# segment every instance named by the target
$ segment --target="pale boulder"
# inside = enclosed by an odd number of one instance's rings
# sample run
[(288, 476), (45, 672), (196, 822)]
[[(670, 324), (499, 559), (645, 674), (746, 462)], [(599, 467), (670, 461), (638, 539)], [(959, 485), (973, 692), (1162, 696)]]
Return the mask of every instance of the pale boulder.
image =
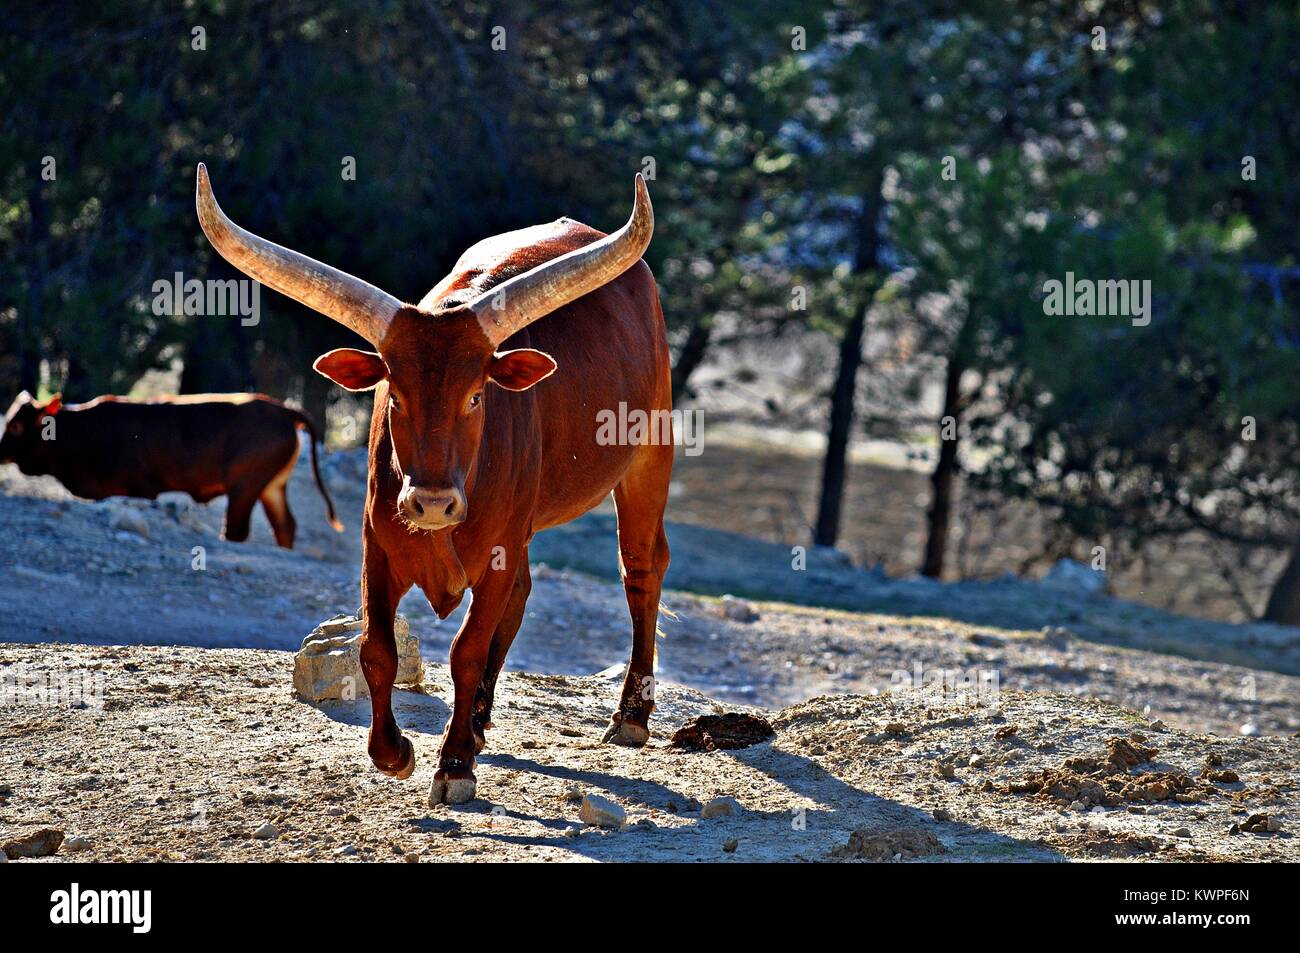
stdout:
[[(363, 624), (359, 618), (347, 614), (336, 616), (320, 624), (304, 640), (294, 659), (294, 688), (299, 697), (311, 703), (331, 699), (353, 699), (368, 696), (369, 690), (360, 666), (360, 648)], [(406, 618), (398, 614), (394, 627), (398, 653), (398, 670), (395, 682), (396, 686), (419, 687), (423, 681), (423, 668), (418, 639), (412, 635)]]

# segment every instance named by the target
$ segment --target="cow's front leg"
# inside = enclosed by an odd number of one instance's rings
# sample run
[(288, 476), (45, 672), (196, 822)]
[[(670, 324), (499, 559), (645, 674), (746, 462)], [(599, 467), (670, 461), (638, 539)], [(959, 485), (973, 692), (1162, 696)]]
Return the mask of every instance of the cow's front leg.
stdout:
[(491, 724), (495, 687), (509, 650), (521, 625), (531, 588), (531, 577), (526, 548), (521, 555), (514, 585), (492, 639), (484, 677), (476, 693), (472, 723), (475, 736), (476, 753), (482, 751), (486, 743), (485, 731)]
[(400, 733), (391, 708), (391, 697), (398, 666), (394, 627), (396, 609), (403, 590), (392, 577), (387, 559), (379, 545), (367, 536), (364, 543), (364, 563), (362, 583), (363, 636), (360, 651), (360, 663), (371, 696), (372, 718), (368, 742), (368, 754), (375, 765), (382, 773), (401, 779), (407, 779), (415, 768), (415, 753), (412, 743)]
[(462, 803), (472, 799), (476, 791), (476, 779), (472, 771), (477, 747), (474, 726), (475, 702), (486, 671), (493, 638), (506, 607), (516, 576), (518, 556), (509, 559), (505, 571), (488, 571), (473, 590), (473, 600), (460, 629), (451, 645), (450, 666), (454, 690), (453, 712), (445, 730), (438, 767), (429, 791), (429, 805)]

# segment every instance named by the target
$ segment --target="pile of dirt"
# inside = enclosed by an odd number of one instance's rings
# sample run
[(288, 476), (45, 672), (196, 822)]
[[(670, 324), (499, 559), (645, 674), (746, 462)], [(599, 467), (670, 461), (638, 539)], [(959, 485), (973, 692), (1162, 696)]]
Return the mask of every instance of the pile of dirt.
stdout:
[(1097, 806), (1114, 807), (1126, 802), (1150, 802), (1172, 800), (1182, 803), (1193, 803), (1218, 794), (1219, 790), (1199, 782), (1183, 771), (1146, 771), (1133, 775), (1132, 770), (1155, 759), (1159, 750), (1144, 745), (1145, 737), (1135, 734), (1129, 738), (1111, 737), (1106, 740), (1106, 750), (1102, 753), (1072, 757), (1065, 760), (1061, 767), (1044, 769), (1006, 785), (1009, 793), (1038, 795), (1064, 806), (1085, 809)]
[(872, 831), (861, 827), (851, 834), (847, 844), (831, 851), (831, 858), (841, 860), (866, 860), (879, 862), (893, 860), (911, 860), (943, 853), (947, 850), (933, 833), (913, 830), (895, 831)]

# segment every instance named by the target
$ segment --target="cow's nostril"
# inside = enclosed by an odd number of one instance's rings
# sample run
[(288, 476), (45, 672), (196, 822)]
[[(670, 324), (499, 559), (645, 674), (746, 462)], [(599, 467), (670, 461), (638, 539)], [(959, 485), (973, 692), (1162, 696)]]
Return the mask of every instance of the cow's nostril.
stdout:
[(457, 501), (454, 497), (449, 498), (446, 506), (444, 510), (444, 515), (448, 517), (452, 517), (457, 509)]
[(408, 508), (413, 516), (420, 517), (425, 513), (417, 495), (411, 494), (408, 500)]

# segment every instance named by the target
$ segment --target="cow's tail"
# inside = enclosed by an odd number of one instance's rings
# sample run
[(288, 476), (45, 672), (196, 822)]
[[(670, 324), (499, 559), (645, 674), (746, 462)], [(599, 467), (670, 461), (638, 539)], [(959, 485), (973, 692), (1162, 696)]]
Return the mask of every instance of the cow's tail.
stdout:
[(299, 411), (291, 410), (299, 426), (306, 430), (309, 436), (312, 469), (315, 481), (327, 507), (327, 515), (332, 528), (337, 532), (344, 532), (344, 526), (337, 518), (333, 502), (322, 479), (318, 464), (317, 445), (320, 440), (315, 425), (308, 416)]

